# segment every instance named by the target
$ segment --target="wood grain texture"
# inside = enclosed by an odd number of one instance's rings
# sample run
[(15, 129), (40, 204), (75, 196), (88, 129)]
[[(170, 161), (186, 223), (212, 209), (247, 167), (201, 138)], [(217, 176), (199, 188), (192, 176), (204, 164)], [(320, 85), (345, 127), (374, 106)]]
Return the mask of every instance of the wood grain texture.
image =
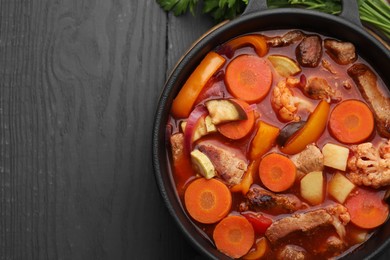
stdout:
[[(167, 66), (166, 75), (169, 75), (176, 64), (196, 40), (209, 30), (213, 26), (215, 25), (213, 20), (208, 16), (202, 14), (200, 6), (196, 11), (195, 17), (190, 13), (177, 17), (170, 13), (167, 16), (167, 54), (166, 58), (167, 62)], [(172, 240), (177, 245), (172, 249), (176, 252), (174, 253), (168, 250), (163, 255), (159, 256), (159, 259), (204, 259), (204, 256), (200, 255), (188, 242), (183, 234), (179, 232), (179, 231), (175, 224), (175, 227), (170, 226), (172, 235), (176, 237)], [(172, 218), (171, 222), (174, 224)], [(166, 232), (163, 229), (162, 232)]]
[(182, 16), (176, 17), (170, 13), (168, 16), (167, 26), (168, 42), (167, 56), (168, 66), (169, 73), (174, 67), (179, 59), (189, 50), (193, 43), (197, 40), (211, 28), (215, 25), (215, 22), (207, 15), (202, 14), (200, 6), (196, 11), (195, 17), (189, 13)]
[[(172, 223), (161, 201), (155, 184), (151, 162), (151, 132), (156, 101), (165, 77), (166, 65), (166, 25), (166, 15), (154, 1), (94, 1), (1, 1), (0, 55), (1, 69), (1, 135), (0, 188), (1, 210), (0, 233), (0, 254), (2, 259), (127, 259), (136, 256), (148, 260), (169, 250), (174, 253), (175, 244), (168, 240)], [(149, 246), (162, 245), (150, 250)]]
[(153, 119), (157, 102), (167, 74), (192, 42), (214, 25), (211, 19), (200, 14), (177, 17), (165, 13), (154, 0), (0, 0), (0, 259), (202, 259), (181, 234), (165, 207), (155, 182), (151, 160), (151, 142)]

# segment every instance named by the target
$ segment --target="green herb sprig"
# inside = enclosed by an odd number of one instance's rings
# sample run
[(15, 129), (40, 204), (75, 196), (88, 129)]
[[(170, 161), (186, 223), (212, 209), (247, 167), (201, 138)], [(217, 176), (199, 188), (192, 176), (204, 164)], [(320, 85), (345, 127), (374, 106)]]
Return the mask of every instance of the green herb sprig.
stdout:
[[(156, 0), (159, 5), (166, 11), (172, 12), (177, 16), (185, 13), (189, 11), (194, 15), (196, 8), (201, 1), (203, 4), (203, 13), (210, 14), (217, 22), (222, 20), (234, 18), (242, 13), (248, 3), (248, 0)], [(370, 25), (382, 33), (390, 39), (390, 5), (387, 0), (358, 0), (360, 20)], [(315, 10), (332, 14), (339, 14), (341, 11), (341, 0), (268, 0), (268, 8), (295, 7), (300, 7)]]
[[(233, 19), (238, 15), (242, 13), (248, 3), (248, 0), (203, 0), (203, 13), (208, 13), (217, 21), (228, 19)], [(165, 11), (169, 11), (173, 12), (177, 16), (183, 14), (189, 11), (194, 15), (196, 6), (202, 1), (196, 0), (156, 0), (159, 4)]]

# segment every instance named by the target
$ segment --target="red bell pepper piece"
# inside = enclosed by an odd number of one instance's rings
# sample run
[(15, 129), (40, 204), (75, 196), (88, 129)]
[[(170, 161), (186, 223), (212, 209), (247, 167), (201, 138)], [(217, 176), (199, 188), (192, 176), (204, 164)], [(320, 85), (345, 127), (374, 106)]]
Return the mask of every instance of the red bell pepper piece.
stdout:
[(271, 225), (273, 221), (270, 218), (266, 217), (259, 213), (250, 212), (246, 212), (241, 214), (251, 223), (256, 234), (260, 235), (264, 235), (269, 226)]

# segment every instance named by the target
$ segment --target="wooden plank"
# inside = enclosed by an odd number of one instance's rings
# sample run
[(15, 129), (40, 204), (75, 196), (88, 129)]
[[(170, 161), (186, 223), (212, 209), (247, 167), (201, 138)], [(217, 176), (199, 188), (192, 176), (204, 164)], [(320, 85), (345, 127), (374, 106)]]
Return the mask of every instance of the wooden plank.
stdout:
[(0, 198), (1, 202), (0, 241), (0, 255), (6, 259), (71, 259), (130, 258), (134, 255), (148, 259), (172, 249), (173, 246), (149, 248), (159, 244), (169, 245), (169, 232), (160, 232), (161, 227), (169, 226), (155, 219), (163, 215), (166, 222), (171, 221), (161, 202), (158, 191), (155, 186), (151, 163), (151, 132), (158, 91), (164, 80), (166, 68), (165, 26), (166, 14), (152, 1), (70, 1), (7, 1), (1, 2), (1, 26), (0, 73), (2, 77), (0, 98), (1, 118)]
[(170, 72), (174, 67), (178, 61), (186, 52), (196, 40), (204, 34), (211, 28), (216, 24), (209, 15), (202, 14), (201, 9), (202, 8), (198, 8), (196, 12), (195, 16), (189, 13), (177, 17), (170, 13), (169, 16), (167, 31), (168, 29), (168, 70), (166, 71)]
[[(195, 17), (189, 13), (177, 17), (170, 13), (168, 14), (167, 27), (167, 67), (166, 74), (168, 75), (172, 70), (178, 61), (196, 40), (214, 25), (213, 21), (209, 16), (201, 14), (201, 9), (197, 8)], [(165, 224), (169, 226), (160, 230), (163, 235), (170, 234), (168, 238), (172, 244), (168, 246), (169, 250), (164, 251), (164, 255), (158, 256), (162, 259), (201, 259), (203, 258), (187, 241), (184, 235), (179, 230), (171, 217)]]

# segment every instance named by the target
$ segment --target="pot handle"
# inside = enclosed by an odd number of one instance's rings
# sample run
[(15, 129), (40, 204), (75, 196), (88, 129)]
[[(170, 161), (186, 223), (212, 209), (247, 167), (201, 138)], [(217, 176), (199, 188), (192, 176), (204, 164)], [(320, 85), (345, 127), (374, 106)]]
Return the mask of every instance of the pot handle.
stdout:
[[(342, 0), (342, 11), (339, 16), (348, 21), (352, 23), (361, 27), (363, 27), (363, 26), (360, 20), (359, 11), (359, 7), (357, 1), (358, 0)], [(267, 10), (268, 8), (267, 4), (267, 0), (249, 0), (248, 4), (246, 8), (243, 13), (243, 15), (248, 14), (254, 12)]]
[(348, 21), (352, 22), (352, 23), (361, 27), (363, 27), (362, 23), (361, 22), (359, 14), (359, 10), (358, 1), (356, 0), (342, 0), (342, 11), (339, 16), (343, 18)]
[(245, 15), (254, 12), (267, 10), (268, 8), (267, 4), (267, 0), (249, 0), (248, 4), (244, 11), (242, 15)]

